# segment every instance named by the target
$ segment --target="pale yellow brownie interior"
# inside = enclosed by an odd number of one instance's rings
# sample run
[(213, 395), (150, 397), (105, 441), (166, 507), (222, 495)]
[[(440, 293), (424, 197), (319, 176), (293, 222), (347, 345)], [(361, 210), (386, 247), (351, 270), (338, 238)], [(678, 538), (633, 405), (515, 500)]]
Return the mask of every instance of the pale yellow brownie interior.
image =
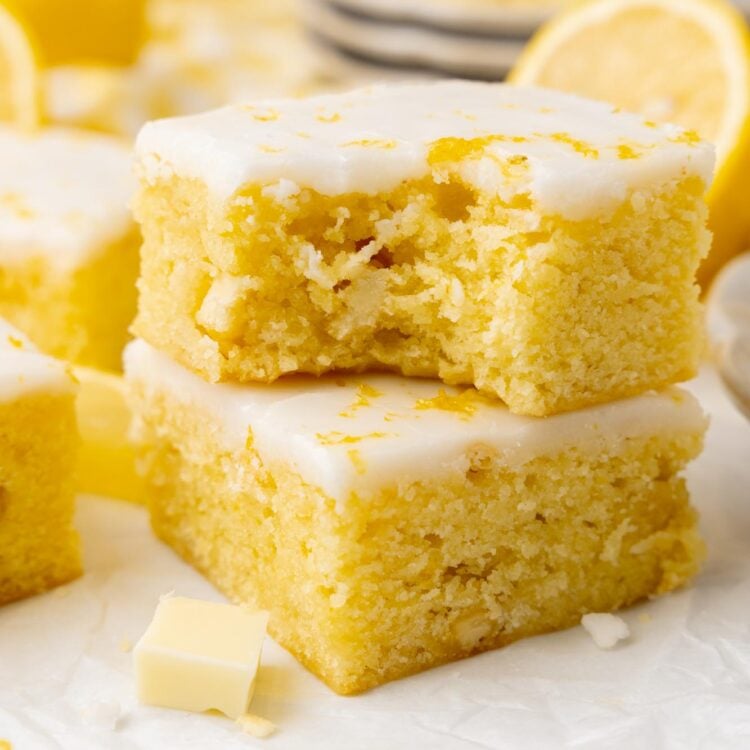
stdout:
[(680, 471), (701, 448), (701, 430), (665, 432), (603, 444), (600, 450), (571, 448), (511, 466), (479, 445), (458, 465), (431, 480), (398, 482), (371, 497), (351, 495), (343, 505), (308, 483), (285, 462), (262, 460), (250, 434), (246, 447), (228, 448), (221, 422), (198, 403), (183, 402), (165, 388), (153, 388), (136, 379), (133, 385), (136, 431), (150, 492), (150, 508), (155, 531), (233, 600), (270, 610), (271, 635), (339, 693), (354, 693), (444, 662), (501, 646), (519, 638), (576, 624), (585, 612), (615, 610), (642, 598), (674, 589), (695, 574), (705, 553)]
[(0, 403), (0, 604), (38, 593), (73, 579), (82, 573), (78, 537), (73, 527), (74, 499), (73, 476), (78, 442), (72, 393), (28, 392), (11, 401)]
[(71, 269), (58, 269), (41, 254), (31, 254), (25, 263), (0, 266), (0, 314), (24, 332), (44, 352), (77, 363), (109, 370), (120, 370), (122, 350), (128, 338), (128, 327), (135, 315), (136, 301), (135, 281), (138, 271), (139, 233), (134, 229), (109, 246), (100, 248), (86, 263)]
[[(702, 350), (701, 316), (694, 270), (709, 248), (703, 181), (697, 176), (634, 190), (614, 212), (578, 221), (540, 212), (530, 195), (518, 194), (508, 202), (495, 191), (483, 192), (460, 176), (483, 144), (447, 139), (432, 146), (430, 175), (379, 194), (351, 193), (329, 197), (306, 188), (285, 197), (276, 186), (251, 185), (226, 202), (215, 199), (200, 181), (174, 177), (144, 186), (135, 207), (145, 235), (136, 333), (210, 380), (272, 380), (289, 371), (319, 373), (332, 369), (388, 368), (409, 375), (436, 375), (450, 383), (469, 383), (504, 400), (516, 414), (546, 415), (641, 392), (692, 377)], [(511, 157), (503, 167), (511, 179), (524, 173), (523, 159)]]

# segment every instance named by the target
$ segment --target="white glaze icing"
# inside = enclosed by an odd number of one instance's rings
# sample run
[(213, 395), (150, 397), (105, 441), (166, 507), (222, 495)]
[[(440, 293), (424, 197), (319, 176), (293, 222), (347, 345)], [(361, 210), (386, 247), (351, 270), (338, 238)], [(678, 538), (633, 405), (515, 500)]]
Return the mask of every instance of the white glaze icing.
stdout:
[(0, 226), (0, 264), (8, 266), (24, 263), (31, 257), (42, 257), (56, 268), (67, 270), (77, 268), (108, 243), (116, 241), (130, 229), (132, 222), (128, 205), (134, 186), (130, 151), (124, 143), (113, 137), (63, 128), (47, 128), (34, 133), (22, 133), (10, 127), (0, 127)]
[[(364, 496), (392, 483), (434, 477), (442, 470), (469, 468), (468, 454), (476, 447), (488, 447), (510, 466), (517, 465), (537, 456), (575, 446), (590, 446), (597, 450), (630, 437), (679, 431), (703, 431), (706, 421), (695, 398), (676, 388), (547, 418), (513, 416), (502, 404), (482, 399), (468, 402), (476, 409), (472, 414), (433, 408), (417, 408), (419, 402), (432, 400), (441, 392), (457, 395), (463, 391), (437, 382), (380, 374), (345, 377), (293, 377), (270, 384), (209, 384), (139, 339), (125, 351), (126, 377), (156, 392), (167, 390), (172, 398), (206, 412), (219, 423), (228, 447), (242, 451), (250, 431), (261, 458), (268, 464), (281, 461), (292, 466), (305, 479), (341, 503), (354, 491)], [(359, 390), (363, 384), (382, 395), (368, 397)], [(367, 403), (356, 407), (361, 394)]]
[(60, 392), (74, 390), (74, 381), (70, 376), (65, 364), (51, 357), (41, 354), (22, 333), (0, 318), (0, 402), (9, 402), (24, 394), (42, 391)]
[[(497, 161), (513, 156), (526, 156), (527, 177), (519, 183), (514, 177), (513, 191), (530, 192), (544, 213), (559, 213), (573, 220), (596, 215), (622, 202), (629, 190), (695, 173), (708, 183), (713, 167), (713, 147), (704, 143), (691, 143), (679, 127), (650, 125), (637, 115), (614, 112), (610, 106), (550, 90), (473, 82), (446, 81), (435, 83), (383, 85), (335, 95), (235, 105), (197, 115), (147, 123), (139, 134), (136, 149), (139, 175), (149, 183), (174, 174), (203, 181), (222, 200), (249, 183), (269, 184), (284, 179), (331, 196), (356, 191), (372, 194), (395, 187), (400, 181), (423, 176), (429, 172), (428, 155), (432, 143), (446, 137), (469, 139), (501, 135), (485, 147), (485, 169), (468, 171), (464, 178), (481, 182), (481, 187), (500, 192), (508, 181)], [(622, 158), (620, 146), (635, 146), (636, 158)], [(587, 146), (578, 150), (572, 141)]]

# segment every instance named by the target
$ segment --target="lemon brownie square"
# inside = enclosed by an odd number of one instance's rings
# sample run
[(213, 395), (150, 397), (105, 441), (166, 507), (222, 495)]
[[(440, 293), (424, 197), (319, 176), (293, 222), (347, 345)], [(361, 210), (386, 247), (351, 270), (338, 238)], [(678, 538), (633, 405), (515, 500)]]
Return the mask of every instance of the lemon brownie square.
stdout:
[(77, 577), (81, 571), (78, 537), (73, 527), (74, 499), (74, 473), (78, 440), (75, 417), (75, 384), (62, 363), (39, 353), (20, 332), (0, 319), (0, 604), (38, 593)]
[(704, 195), (713, 164), (713, 149), (677, 127), (655, 125), (601, 104), (550, 91), (468, 82), (380, 86), (339, 95), (225, 108), (200, 115), (148, 123), (138, 137), (136, 161), (141, 183), (134, 206), (144, 234), (139, 309), (134, 332), (211, 381), (272, 381), (284, 373), (383, 368), (414, 376), (436, 376), (451, 384), (470, 384), (503, 400), (515, 414), (546, 415), (630, 395), (692, 376), (703, 345), (695, 270), (709, 246)]
[(4, 126), (0, 134), (0, 314), (21, 330), (46, 353), (78, 363), (108, 369), (120, 369), (122, 349), (127, 339), (127, 329), (135, 313), (139, 236), (128, 207), (132, 191), (130, 148), (114, 137), (63, 128), (50, 128), (27, 134)]
[(610, 611), (684, 584), (698, 569), (704, 552), (680, 470), (699, 452), (706, 421), (693, 397), (675, 388), (543, 419), (513, 415), (497, 400), (429, 380), (409, 379), (390, 374), (286, 378), (273, 384), (210, 384), (144, 342), (136, 341), (126, 349), (125, 360), (135, 418), (134, 427), (154, 531), (236, 602), (271, 611), (270, 634), (333, 689), (348, 695), (444, 662), (502, 646), (520, 638), (577, 624), (584, 613)]

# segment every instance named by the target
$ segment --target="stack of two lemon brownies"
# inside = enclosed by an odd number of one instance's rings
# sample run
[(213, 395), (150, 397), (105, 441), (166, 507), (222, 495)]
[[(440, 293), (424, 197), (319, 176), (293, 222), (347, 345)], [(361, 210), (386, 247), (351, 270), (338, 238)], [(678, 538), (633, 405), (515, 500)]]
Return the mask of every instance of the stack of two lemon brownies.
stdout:
[(706, 420), (692, 396), (670, 385), (693, 375), (702, 348), (701, 317), (694, 274), (709, 245), (703, 197), (712, 168), (712, 149), (689, 134), (560, 93), (492, 84), (448, 82), (372, 88), (335, 96), (241, 106), (146, 125), (137, 146), (141, 186), (135, 209), (145, 235), (136, 340), (125, 354), (154, 530), (232, 599), (269, 610), (272, 635), (340, 694), (357, 692), (428, 667), (576, 623), (589, 611), (610, 611), (677, 587), (695, 574), (704, 552), (681, 472), (700, 449)]

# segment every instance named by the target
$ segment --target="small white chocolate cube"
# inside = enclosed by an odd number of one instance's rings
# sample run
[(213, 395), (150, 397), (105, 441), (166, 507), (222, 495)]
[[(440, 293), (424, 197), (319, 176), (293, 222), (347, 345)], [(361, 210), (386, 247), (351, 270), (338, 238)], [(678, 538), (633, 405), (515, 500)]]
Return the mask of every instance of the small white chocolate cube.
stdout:
[(134, 657), (138, 696), (142, 703), (197, 712), (215, 709), (234, 719), (245, 713), (252, 696), (268, 619), (268, 612), (251, 612), (236, 606), (178, 597), (169, 597), (161, 600), (151, 623), (134, 650)]

